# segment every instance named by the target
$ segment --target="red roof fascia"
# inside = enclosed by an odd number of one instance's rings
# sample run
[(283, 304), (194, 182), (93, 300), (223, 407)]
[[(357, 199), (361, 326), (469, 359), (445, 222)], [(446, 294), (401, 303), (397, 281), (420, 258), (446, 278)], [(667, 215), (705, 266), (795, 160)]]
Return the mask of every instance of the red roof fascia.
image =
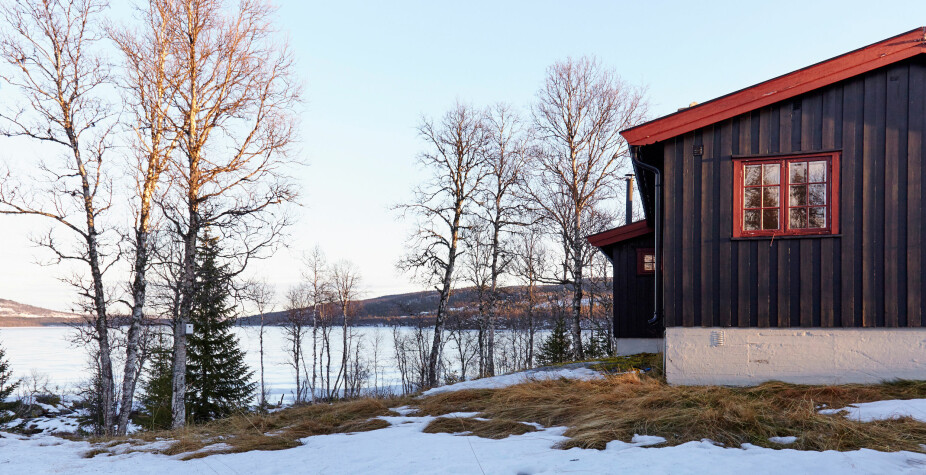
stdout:
[(598, 247), (602, 247), (624, 241), (653, 232), (653, 228), (647, 225), (646, 221), (638, 221), (628, 225), (622, 226), (589, 236), (586, 238), (591, 245)]
[(926, 52), (926, 27), (922, 27), (784, 75), (640, 125), (620, 132), (630, 145), (647, 145), (686, 133), (705, 126), (811, 91)]

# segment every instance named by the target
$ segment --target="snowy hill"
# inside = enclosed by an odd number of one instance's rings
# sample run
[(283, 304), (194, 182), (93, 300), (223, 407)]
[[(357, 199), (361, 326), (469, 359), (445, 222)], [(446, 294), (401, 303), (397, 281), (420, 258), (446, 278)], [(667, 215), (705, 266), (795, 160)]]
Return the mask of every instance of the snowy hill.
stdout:
[(5, 299), (0, 299), (0, 327), (36, 326), (57, 325), (74, 322), (83, 317), (78, 314), (56, 311), (44, 308), (29, 305)]

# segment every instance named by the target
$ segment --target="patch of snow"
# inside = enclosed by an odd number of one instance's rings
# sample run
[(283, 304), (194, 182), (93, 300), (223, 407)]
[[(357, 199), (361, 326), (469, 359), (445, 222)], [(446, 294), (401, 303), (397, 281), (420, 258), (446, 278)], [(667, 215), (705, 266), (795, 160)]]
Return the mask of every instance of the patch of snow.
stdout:
[[(158, 440), (153, 442), (139, 444), (125, 443), (114, 446), (108, 449), (111, 452), (119, 455), (136, 451), (158, 452), (162, 452), (168, 449), (177, 442), (173, 440)], [(140, 442), (136, 440), (135, 442)]]
[(194, 451), (177, 454), (173, 456), (176, 459), (181, 459), (190, 455), (195, 454), (215, 452), (231, 449), (233, 447), (226, 443), (215, 443)]
[(406, 416), (417, 411), (417, 408), (413, 408), (406, 405), (407, 406), (402, 406), (395, 408), (389, 409), (392, 411), (400, 415), (401, 416)]
[(441, 415), (438, 417), (449, 418), (473, 418), (480, 413), (476, 412), (452, 412), (454, 413), (449, 413)]
[(23, 422), (23, 419), (19, 418), (17, 418), (3, 424), (0, 424), (0, 427), (9, 428), (15, 427)]
[(770, 442), (783, 445), (787, 445), (792, 444), (797, 441), (797, 436), (775, 436), (768, 439)]
[(864, 403), (853, 404), (841, 409), (825, 409), (818, 411), (822, 414), (836, 414), (842, 411), (846, 411), (846, 417), (852, 420), (863, 422), (869, 422), (877, 420), (881, 420), (894, 419), (904, 417), (911, 417), (922, 422), (926, 422), (926, 399), (911, 399), (909, 400), (887, 400)]
[[(567, 440), (564, 427), (555, 427), (497, 440), (447, 434), (426, 434), (421, 431), (434, 417), (383, 417), (408, 422), (368, 432), (314, 436), (302, 439), (304, 445), (286, 450), (213, 455), (188, 461), (160, 454), (131, 452), (85, 459), (82, 455), (95, 447), (87, 442), (66, 440), (49, 436), (21, 438), (11, 434), (0, 434), (0, 470), (4, 473), (57, 473), (82, 474), (245, 473), (257, 475), (283, 473), (375, 473), (398, 474), (463, 473), (522, 473), (541, 474), (568, 473), (687, 474), (713, 473), (813, 473), (817, 475), (857, 473), (900, 473), (921, 474), (926, 463), (926, 455), (910, 452), (881, 452), (865, 449), (851, 452), (778, 450), (744, 444), (742, 448), (722, 448), (709, 441), (691, 442), (671, 447), (648, 448), (620, 441), (610, 442), (604, 450), (573, 448), (564, 451), (552, 447)], [(220, 443), (206, 448), (212, 451), (224, 448)], [(637, 441), (651, 440), (643, 435)]]
[(473, 389), (497, 389), (533, 381), (562, 379), (587, 380), (604, 378), (602, 374), (591, 369), (581, 368), (562, 368), (538, 370), (532, 370), (504, 375), (471, 380), (434, 388), (424, 392), (421, 396), (430, 396), (442, 393)]
[(54, 417), (49, 418), (44, 417), (28, 420), (25, 424), (26, 429), (39, 430), (43, 432), (54, 433), (75, 433), (79, 427), (79, 423), (74, 418)]
[(61, 410), (57, 407), (52, 405), (46, 404), (39, 402), (34, 402), (33, 404), (41, 408), (45, 411), (49, 413), (57, 413)]
[(640, 447), (656, 445), (662, 444), (666, 442), (665, 438), (658, 436), (650, 436), (634, 434), (633, 438), (631, 439), (631, 443), (635, 445)]

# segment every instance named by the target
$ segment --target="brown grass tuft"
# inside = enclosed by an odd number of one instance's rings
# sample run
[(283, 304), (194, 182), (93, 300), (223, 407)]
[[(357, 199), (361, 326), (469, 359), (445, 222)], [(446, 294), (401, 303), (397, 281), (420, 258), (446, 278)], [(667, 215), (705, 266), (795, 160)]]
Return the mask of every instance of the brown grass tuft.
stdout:
[[(388, 427), (389, 423), (375, 417), (390, 415), (389, 407), (407, 404), (407, 399), (360, 399), (353, 401), (299, 406), (268, 414), (241, 414), (199, 425), (192, 425), (179, 430), (146, 432), (135, 434), (130, 438), (102, 439), (94, 440), (99, 446), (93, 455), (106, 452), (108, 447), (126, 443), (137, 446), (150, 442), (167, 439), (176, 441), (162, 453), (169, 455), (187, 454), (183, 460), (203, 457), (219, 453), (235, 453), (256, 450), (282, 450), (301, 445), (299, 439), (315, 435), (369, 431)], [(228, 444), (211, 449), (201, 450), (218, 443)]]
[(93, 449), (89, 451), (82, 454), (82, 458), (86, 458), (89, 459), (101, 454), (106, 454), (110, 453), (106, 450), (104, 449)]
[(900, 382), (877, 385), (807, 386), (773, 382), (749, 388), (707, 386), (693, 387), (669, 386), (659, 379), (631, 373), (613, 376), (598, 381), (538, 381), (491, 391), (464, 391), (425, 398), (420, 403), (422, 413), (436, 415), (459, 411), (477, 411), (483, 417), (505, 421), (535, 422), (546, 426), (567, 426), (565, 435), (570, 438), (562, 447), (604, 448), (611, 440), (630, 441), (634, 434), (663, 436), (672, 445), (707, 438), (729, 446), (739, 446), (745, 442), (766, 447), (781, 447), (768, 441), (768, 437), (794, 435), (799, 439), (788, 448), (811, 450), (852, 450), (864, 447), (884, 451), (907, 450), (923, 452), (919, 444), (926, 444), (926, 423), (908, 419), (860, 423), (839, 416), (821, 415), (817, 410), (822, 403), (832, 407), (843, 407), (848, 404), (888, 399), (926, 398), (926, 382)]
[(427, 415), (436, 416), (454, 412), (479, 412), (488, 407), (488, 401), (491, 400), (495, 390), (481, 389), (474, 390), (464, 390), (442, 393), (436, 395), (421, 399), (415, 402), (418, 409), (414, 415)]
[(495, 419), (483, 420), (471, 418), (438, 417), (426, 426), (423, 432), (428, 433), (466, 433), (484, 438), (495, 439), (503, 439), (512, 435), (520, 435), (538, 430), (533, 426), (511, 420)]
[[(418, 398), (369, 399), (294, 407), (271, 414), (244, 414), (180, 430), (135, 434), (131, 438), (99, 439), (86, 458), (108, 452), (106, 442), (136, 445), (165, 439), (177, 441), (164, 453), (196, 458), (218, 453), (287, 449), (299, 445), (301, 438), (316, 435), (377, 430), (390, 424), (376, 417), (390, 415), (389, 407), (417, 405), (419, 415), (439, 416), (454, 412), (474, 412), (487, 419), (438, 417), (425, 428), (428, 433), (467, 433), (488, 438), (500, 438), (536, 430), (526, 423), (567, 427), (564, 447), (604, 448), (612, 440), (630, 441), (634, 434), (662, 436), (670, 446), (706, 438), (734, 448), (744, 443), (781, 449), (767, 439), (773, 436), (795, 436), (799, 439), (787, 448), (807, 450), (851, 450), (866, 448), (884, 451), (906, 450), (924, 452), (920, 444), (926, 444), (926, 424), (909, 418), (862, 423), (836, 415), (820, 415), (819, 407), (839, 408), (855, 403), (889, 399), (926, 398), (926, 381), (901, 381), (876, 385), (809, 386), (772, 382), (745, 388), (709, 386), (668, 386), (655, 371), (646, 374), (630, 373), (611, 375), (602, 380), (586, 381), (556, 380), (536, 381), (500, 389), (459, 391)], [(641, 361), (617, 361), (624, 365)], [(221, 443), (226, 445), (206, 448)]]

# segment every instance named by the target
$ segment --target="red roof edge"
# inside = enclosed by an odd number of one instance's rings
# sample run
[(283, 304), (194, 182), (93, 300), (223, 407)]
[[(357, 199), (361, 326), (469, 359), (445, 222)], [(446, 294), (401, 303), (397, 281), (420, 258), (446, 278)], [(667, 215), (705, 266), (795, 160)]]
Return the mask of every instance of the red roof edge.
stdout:
[(624, 241), (650, 233), (654, 231), (652, 227), (648, 226), (645, 220), (632, 223), (628, 225), (618, 227), (599, 233), (591, 235), (586, 238), (591, 245), (598, 247), (602, 247)]
[(850, 52), (703, 103), (625, 130), (620, 132), (631, 146), (647, 145), (680, 135), (717, 122), (811, 91), (926, 52), (926, 27), (921, 27)]

